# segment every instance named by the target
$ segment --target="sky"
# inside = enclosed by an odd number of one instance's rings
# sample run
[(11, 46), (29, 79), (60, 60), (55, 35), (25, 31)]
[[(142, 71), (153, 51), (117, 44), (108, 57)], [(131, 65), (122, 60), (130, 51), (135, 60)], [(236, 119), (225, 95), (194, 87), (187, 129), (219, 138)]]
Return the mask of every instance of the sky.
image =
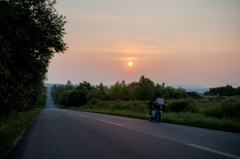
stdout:
[[(212, 88), (229, 85), (236, 87), (240, 86), (240, 0), (66, 0), (57, 0), (55, 7), (60, 15), (66, 16), (67, 23), (65, 27), (66, 34), (64, 40), (67, 44), (68, 48), (64, 54), (55, 54), (49, 66), (46, 83), (53, 83), (66, 84), (69, 79), (74, 85), (86, 81), (97, 86), (101, 81), (104, 85), (112, 85), (119, 81), (125, 80), (126, 83), (137, 82), (142, 75), (150, 79), (155, 83), (170, 85), (199, 85)], [(131, 60), (132, 66), (127, 65)]]

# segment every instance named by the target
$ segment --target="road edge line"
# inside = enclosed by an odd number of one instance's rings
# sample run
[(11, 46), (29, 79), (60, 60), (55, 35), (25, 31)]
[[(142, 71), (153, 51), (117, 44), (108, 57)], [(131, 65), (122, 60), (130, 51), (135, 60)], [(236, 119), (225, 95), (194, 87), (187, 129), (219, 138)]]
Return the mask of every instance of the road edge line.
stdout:
[(221, 155), (235, 159), (240, 159), (240, 157), (238, 156), (233, 155), (222, 152), (212, 149), (204, 147), (198, 145), (192, 144), (190, 144), (190, 143), (186, 145), (190, 146), (200, 149), (211, 152)]

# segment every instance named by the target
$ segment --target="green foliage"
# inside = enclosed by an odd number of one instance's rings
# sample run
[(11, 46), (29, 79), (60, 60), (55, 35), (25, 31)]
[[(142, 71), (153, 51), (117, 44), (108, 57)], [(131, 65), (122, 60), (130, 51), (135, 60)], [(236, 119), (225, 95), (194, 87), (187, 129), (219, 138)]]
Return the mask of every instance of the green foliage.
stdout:
[(86, 95), (83, 91), (79, 90), (67, 90), (63, 92), (59, 98), (57, 102), (58, 104), (66, 106), (78, 106), (85, 105), (87, 103), (87, 99)]
[(162, 117), (161, 121), (166, 122), (184, 125), (194, 126), (199, 127), (213, 129), (229, 131), (234, 132), (240, 132), (240, 123), (229, 119), (223, 118), (225, 119), (221, 119), (210, 117), (206, 117), (205, 115), (197, 113), (183, 112), (178, 113), (170, 112), (168, 113), (164, 113)]
[[(217, 101), (209, 101), (207, 96), (201, 96), (201, 98), (198, 97), (199, 95), (195, 92), (190, 92), (189, 97), (193, 96), (197, 96), (197, 99), (193, 101), (188, 99), (182, 100), (177, 100), (173, 99), (175, 95), (183, 97), (186, 97), (187, 92), (180, 88), (179, 89), (175, 89), (171, 87), (165, 87), (164, 83), (161, 85), (157, 84), (155, 88), (155, 94), (159, 94), (157, 96), (163, 95), (164, 97), (173, 98), (167, 102), (167, 107), (162, 116), (161, 121), (179, 124), (201, 127), (213, 129), (223, 130), (235, 132), (240, 132), (240, 105), (238, 96), (225, 99), (225, 102)], [(135, 101), (137, 100), (130, 101), (122, 100), (122, 95), (118, 91), (122, 92), (125, 87), (128, 92), (129, 98), (137, 99), (140, 86), (138, 82), (134, 82), (130, 84), (126, 85), (124, 81), (122, 82), (116, 82), (116, 84), (109, 89), (102, 87), (104, 91), (107, 94), (105, 100), (100, 98), (101, 94), (98, 86), (91, 88), (88, 94), (88, 100), (87, 104), (80, 107), (70, 107), (70, 109), (93, 112), (125, 116), (143, 119), (147, 119), (148, 111), (148, 101)], [(115, 98), (115, 99), (107, 97), (109, 95), (110, 97), (112, 92), (116, 93), (118, 97)], [(180, 91), (177, 93), (174, 91)]]
[(150, 78), (146, 78), (143, 76), (142, 75), (139, 81), (139, 91), (138, 89), (139, 94), (138, 99), (143, 100), (147, 100), (152, 99), (154, 98), (154, 94), (155, 90), (154, 82), (149, 79)]
[(188, 106), (184, 108), (184, 112), (198, 113), (199, 111), (199, 109), (197, 107), (197, 103), (195, 102), (191, 102), (187, 105)]
[(97, 89), (98, 88), (93, 87), (92, 88), (87, 95), (87, 100), (89, 101), (93, 100), (97, 100), (98, 98), (98, 100), (103, 99), (105, 95), (100, 93), (102, 92)]
[(110, 88), (110, 99), (113, 100), (121, 99), (123, 95), (123, 85), (121, 83), (117, 82)]
[(119, 100), (113, 101), (100, 101), (96, 99), (94, 99), (89, 102), (88, 103), (86, 106), (82, 107), (84, 109), (104, 110), (109, 110), (113, 112), (118, 111), (128, 111), (143, 114), (147, 114), (148, 109), (147, 102), (139, 101), (123, 101)]
[[(92, 88), (89, 83), (85, 81), (81, 83), (80, 82), (78, 86), (73, 86), (70, 80), (68, 80), (66, 85), (60, 85), (58, 86), (54, 85), (51, 90), (51, 94), (54, 101), (56, 103), (60, 105), (69, 107), (72, 106), (81, 106), (87, 104), (88, 98), (91, 100), (91, 98), (95, 98), (96, 94), (95, 95), (92, 89)], [(89, 95), (89, 98), (88, 95), (87, 97), (88, 93)], [(89, 94), (89, 93), (91, 92), (91, 94)]]
[(213, 100), (205, 99), (207, 100), (201, 99), (197, 101), (199, 102), (196, 104), (198, 104), (198, 108), (201, 109), (208, 109), (213, 107), (220, 106), (221, 102), (222, 101), (217, 100)]
[(12, 111), (22, 111), (32, 109), (39, 101), (38, 97), (41, 93), (42, 86), (45, 79), (49, 62), (55, 52), (62, 52), (66, 49), (66, 45), (63, 41), (64, 30), (63, 26), (66, 23), (63, 16), (58, 15), (54, 7), (55, 1), (41, 0), (31, 1), (33, 0), (16, 1), (12, 0), (8, 1), (0, 1), (0, 58), (0, 91), (1, 89), (0, 98), (0, 115), (6, 114)]
[(176, 89), (172, 87), (168, 86), (167, 86), (165, 90), (164, 98), (167, 99), (174, 99), (187, 98), (187, 93), (184, 89), (180, 88)]
[(54, 85), (51, 89), (51, 95), (55, 103), (56, 102), (57, 102), (62, 93), (65, 91), (65, 86), (61, 85), (58, 86)]
[(240, 87), (236, 88), (236, 89), (231, 86), (232, 85), (228, 85), (226, 86), (214, 88), (209, 88), (211, 89), (203, 94), (206, 95), (216, 95), (218, 94), (222, 96), (227, 96), (240, 95)]
[(197, 107), (193, 105), (194, 104), (190, 102), (192, 101), (186, 100), (180, 100), (178, 101), (174, 101), (168, 102), (166, 111), (173, 112), (183, 112), (190, 111), (194, 111), (194, 107)]
[(88, 93), (87, 96), (87, 100), (90, 101), (93, 99), (104, 100), (108, 98), (109, 100), (109, 97), (107, 97), (107, 87), (103, 86), (103, 85), (101, 82), (100, 85), (95, 87), (91, 87), (91, 88)]
[(76, 90), (79, 90), (87, 94), (91, 89), (91, 87), (90, 83), (86, 82), (88, 81), (82, 81), (84, 82), (80, 82), (78, 86), (77, 85)]
[[(218, 101), (209, 101), (207, 97), (204, 96), (199, 99), (194, 101), (189, 99), (181, 100), (176, 100), (172, 99), (167, 102), (167, 107), (162, 116), (161, 121), (179, 124), (201, 127), (213, 129), (223, 130), (235, 132), (240, 132), (240, 108), (239, 97), (235, 97), (227, 98), (224, 102)], [(98, 92), (97, 95), (92, 97), (88, 100), (87, 104), (80, 107), (70, 107), (70, 109), (85, 111), (101, 113), (125, 116), (143, 119), (147, 119), (148, 111), (148, 101), (129, 101), (117, 99), (115, 100), (103, 100), (98, 97)], [(133, 88), (138, 87), (139, 89), (138, 83), (134, 82), (125, 87)], [(88, 94), (99, 91), (98, 87), (92, 87)], [(118, 87), (122, 87), (121, 83), (117, 82), (116, 84)], [(160, 89), (165, 90), (164, 83)], [(107, 92), (111, 92), (111, 88), (109, 91), (106, 87), (105, 90)]]
[(37, 99), (36, 103), (36, 107), (44, 107), (46, 105), (47, 97), (47, 89), (46, 86), (45, 88), (43, 84), (42, 86), (39, 91), (40, 91), (40, 92)]
[(57, 103), (61, 104), (59, 105), (71, 106), (71, 102), (70, 104), (71, 100), (72, 97), (73, 99), (73, 94), (71, 90), (67, 90), (63, 92), (60, 96), (57, 101)]
[(0, 117), (0, 158), (2, 158), (7, 151), (12, 145), (14, 141), (22, 132), (25, 128), (29, 126), (29, 125), (32, 121), (39, 113), (41, 110), (41, 108), (37, 108), (39, 109), (34, 109), (27, 112), (11, 112), (11, 114), (4, 116)]
[(99, 99), (95, 98), (94, 98), (90, 100), (89, 100), (87, 104), (89, 106), (91, 107), (89, 108), (93, 108), (90, 106), (94, 105), (96, 105), (100, 102)]
[[(127, 85), (124, 80), (121, 82), (118, 81), (109, 89), (101, 83), (97, 86), (91, 86), (91, 84), (86, 81), (82, 82), (77, 86), (73, 86), (70, 80), (68, 80), (67, 84), (63, 86), (63, 85), (56, 86), (56, 85), (52, 87), (51, 93), (55, 103), (65, 106), (80, 106), (84, 105), (90, 101), (95, 100), (103, 101), (106, 100), (114, 101), (117, 100), (122, 100), (126, 101), (130, 100), (134, 101), (135, 100), (150, 100), (159, 97), (163, 97), (167, 99), (172, 98), (176, 99), (183, 98), (187, 98), (187, 92), (181, 88), (175, 89), (172, 87), (165, 87), (165, 84), (159, 85), (158, 83), (155, 87), (155, 83), (148, 78), (141, 76), (139, 82), (133, 82)], [(79, 95), (73, 95), (77, 93)]]
[(71, 81), (69, 80), (68, 80), (66, 85), (65, 86), (65, 90), (73, 90), (74, 88), (74, 86), (73, 86)]
[(202, 112), (207, 116), (210, 117), (220, 118), (219, 119), (227, 118), (232, 119), (237, 119), (235, 120), (240, 121), (240, 103), (239, 101), (237, 102), (222, 102), (220, 106), (216, 106), (212, 108), (206, 109)]
[(139, 96), (139, 88), (140, 90), (139, 86), (140, 87), (138, 83), (137, 82), (133, 82), (131, 83), (127, 86), (128, 90), (129, 99), (134, 100), (136, 100)]
[(87, 98), (86, 94), (87, 95), (84, 91), (80, 90), (72, 90), (71, 93), (72, 96), (69, 96), (68, 98), (70, 101), (69, 100), (67, 105), (69, 106), (73, 106), (71, 105), (75, 106), (79, 106), (86, 105), (87, 103)]
[(98, 93), (100, 94), (99, 98), (100, 100), (104, 100), (107, 99), (107, 92), (108, 88), (101, 83), (99, 84), (101, 85), (97, 86)]
[(164, 97), (164, 99), (166, 94), (165, 93), (165, 83), (161, 83), (163, 84), (161, 85), (157, 83), (155, 87), (155, 97)]
[(188, 97), (192, 99), (202, 99), (202, 98), (197, 92), (193, 91), (189, 92), (187, 92)]

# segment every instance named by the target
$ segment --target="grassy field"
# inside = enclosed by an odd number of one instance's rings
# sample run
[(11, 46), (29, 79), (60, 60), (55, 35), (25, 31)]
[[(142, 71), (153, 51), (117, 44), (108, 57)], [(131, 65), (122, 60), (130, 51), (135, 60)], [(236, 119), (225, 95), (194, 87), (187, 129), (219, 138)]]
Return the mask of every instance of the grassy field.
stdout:
[[(203, 96), (203, 99), (193, 100), (169, 100), (168, 102), (166, 111), (163, 113), (161, 121), (164, 122), (179, 124), (212, 129), (221, 130), (240, 133), (240, 97), (229, 97), (223, 100), (209, 100), (209, 96)], [(87, 105), (80, 107), (69, 107), (66, 109), (72, 109), (82, 111), (94, 112), (99, 113), (109, 114), (136, 118), (145, 119), (147, 120), (148, 113), (148, 109), (147, 101), (143, 102), (144, 101), (104, 101), (92, 100)], [(182, 107), (181, 110), (175, 110), (177, 105), (177, 108)]]
[(22, 131), (30, 125), (30, 124), (36, 117), (38, 115), (42, 108), (38, 108), (27, 112), (17, 112), (13, 113), (10, 115), (0, 118), (0, 158), (2, 158), (10, 147), (14, 144), (13, 143), (20, 134), (21, 136)]

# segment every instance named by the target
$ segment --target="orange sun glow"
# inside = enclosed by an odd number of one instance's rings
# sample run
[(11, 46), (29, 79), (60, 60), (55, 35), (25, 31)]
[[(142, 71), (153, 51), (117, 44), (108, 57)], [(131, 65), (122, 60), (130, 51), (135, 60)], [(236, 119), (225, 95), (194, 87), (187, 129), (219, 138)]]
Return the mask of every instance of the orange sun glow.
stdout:
[(132, 62), (128, 62), (128, 65), (131, 66), (134, 64)]

